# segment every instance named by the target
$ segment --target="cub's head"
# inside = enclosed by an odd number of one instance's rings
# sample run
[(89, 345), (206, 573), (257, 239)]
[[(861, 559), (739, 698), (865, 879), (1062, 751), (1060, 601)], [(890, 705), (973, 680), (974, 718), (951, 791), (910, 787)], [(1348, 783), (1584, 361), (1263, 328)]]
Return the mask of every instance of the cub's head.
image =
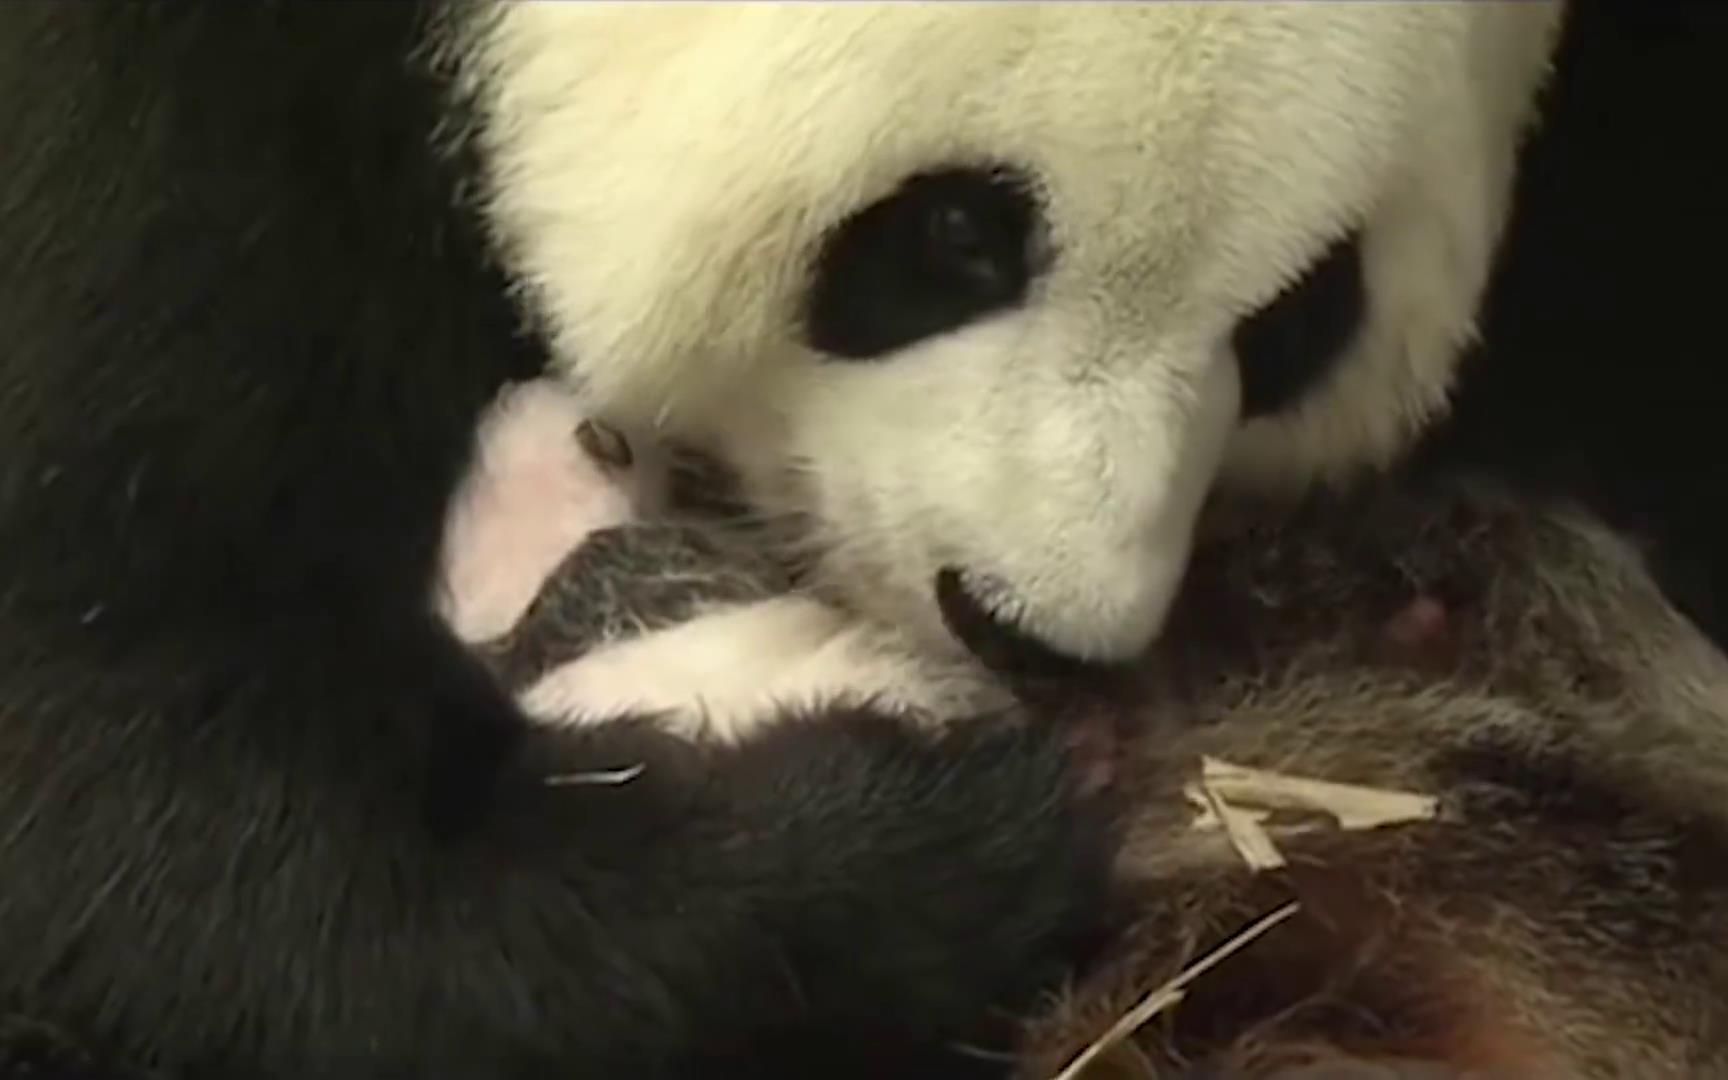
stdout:
[(762, 507), (810, 517), (828, 574), (856, 604), (937, 630), (936, 580), (958, 581), (987, 610), (1063, 653), (1112, 659), (1140, 649), (1158, 629), (1187, 558), (1194, 521), (1213, 482), (1285, 489), (1388, 462), (1442, 405), (1492, 259), (1520, 139), (1552, 45), (1557, 2), (1319, 3), (1155, 4), (502, 4), (475, 17), (461, 48), (488, 180), (487, 206), (505, 255), (564, 364), (603, 413), (713, 451), (736, 468)]

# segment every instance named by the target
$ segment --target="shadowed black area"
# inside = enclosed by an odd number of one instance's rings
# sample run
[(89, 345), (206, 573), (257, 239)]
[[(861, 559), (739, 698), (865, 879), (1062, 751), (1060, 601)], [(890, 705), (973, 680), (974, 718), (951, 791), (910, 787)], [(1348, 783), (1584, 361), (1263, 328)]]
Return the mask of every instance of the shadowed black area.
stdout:
[(1620, 3), (1615, 0), (1574, 0), (1556, 77), (1540, 108), (1542, 121), (1525, 153), (1510, 229), (1480, 322), (1480, 343), (1462, 377), (1452, 421), (1430, 441), (1424, 458), (1433, 468), (1497, 469), (1538, 493), (1584, 498), (1592, 509), (1649, 541), (1656, 573), (1677, 603), (1720, 643), (1728, 644), (1728, 461), (1721, 428), (1728, 415), (1728, 360), (1723, 347), (1723, 258), (1728, 249), (1728, 163), (1719, 118), (1728, 99), (1728, 6), (1705, 2)]
[(1367, 303), (1358, 231), (1333, 244), (1300, 278), (1236, 326), (1232, 343), (1241, 374), (1243, 419), (1251, 419), (1285, 410), (1323, 382), (1335, 369), (1363, 320)]

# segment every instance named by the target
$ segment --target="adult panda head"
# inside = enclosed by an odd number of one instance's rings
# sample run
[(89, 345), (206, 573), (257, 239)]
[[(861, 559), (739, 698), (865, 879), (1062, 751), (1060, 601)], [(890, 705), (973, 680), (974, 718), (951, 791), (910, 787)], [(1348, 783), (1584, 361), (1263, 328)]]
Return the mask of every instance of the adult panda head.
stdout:
[(506, 258), (563, 364), (604, 414), (711, 450), (734, 466), (762, 507), (809, 518), (830, 580), (870, 584), (853, 602), (939, 632), (938, 581), (1062, 654), (1105, 660), (1138, 651), (1157, 632), (1185, 565), (1198, 512), (1213, 483), (1285, 491), (1388, 462), (1442, 406), (1495, 250), (1520, 141), (1560, 17), (1558, 2), (1460, 0), (1433, 4), (498, 4), (470, 19), (458, 47), (487, 178), (486, 206)]

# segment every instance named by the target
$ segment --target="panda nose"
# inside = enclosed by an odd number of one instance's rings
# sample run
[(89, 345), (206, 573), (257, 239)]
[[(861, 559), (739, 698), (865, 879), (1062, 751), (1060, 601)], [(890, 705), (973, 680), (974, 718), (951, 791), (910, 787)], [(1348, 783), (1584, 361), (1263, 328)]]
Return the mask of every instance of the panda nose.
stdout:
[(1101, 664), (1062, 652), (1039, 639), (1014, 620), (996, 613), (1000, 611), (979, 599), (980, 590), (996, 598), (1007, 592), (992, 579), (976, 577), (956, 567), (945, 567), (937, 572), (934, 584), (936, 602), (949, 632), (987, 668), (1012, 680), (1064, 680), (1114, 669), (1115, 665)]

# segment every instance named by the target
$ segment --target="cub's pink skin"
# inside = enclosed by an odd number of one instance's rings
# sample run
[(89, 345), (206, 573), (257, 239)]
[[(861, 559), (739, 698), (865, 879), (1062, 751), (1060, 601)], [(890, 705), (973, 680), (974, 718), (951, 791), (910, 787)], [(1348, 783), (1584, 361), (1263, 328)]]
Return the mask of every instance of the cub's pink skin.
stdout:
[(1427, 595), (1419, 595), (1389, 621), (1386, 632), (1392, 643), (1406, 648), (1417, 649), (1436, 644), (1444, 638), (1449, 629), (1448, 611), (1438, 598)]
[(1456, 613), (1440, 597), (1427, 593), (1417, 593), (1388, 620), (1383, 629), (1382, 653), (1387, 659), (1417, 668), (1430, 668), (1443, 671), (1456, 662), (1460, 646)]
[[(597, 439), (578, 438), (578, 429), (588, 421), (574, 395), (549, 379), (512, 385), (504, 391), (480, 424), (475, 462), (455, 502), (447, 527), (440, 610), (462, 640), (478, 644), (502, 636), (517, 622), (550, 573), (592, 533), (655, 513), (663, 503), (665, 470), (648, 440), (634, 439), (627, 444), (602, 428)], [(604, 461), (584, 447), (628, 445), (622, 460)]]

